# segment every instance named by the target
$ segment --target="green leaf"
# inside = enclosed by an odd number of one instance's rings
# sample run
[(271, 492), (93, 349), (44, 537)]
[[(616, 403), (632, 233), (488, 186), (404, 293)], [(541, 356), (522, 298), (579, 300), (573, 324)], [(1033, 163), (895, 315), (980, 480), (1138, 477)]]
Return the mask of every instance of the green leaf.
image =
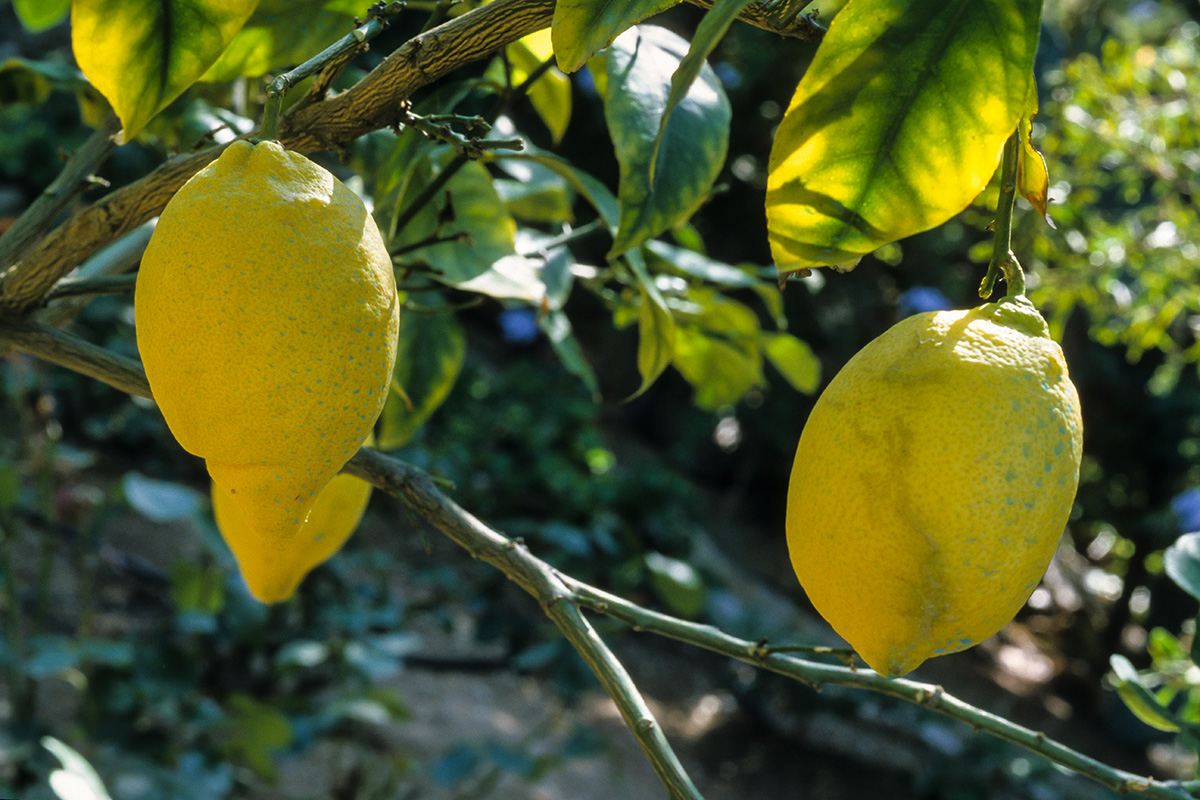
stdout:
[[(565, 133), (570, 120), (572, 108), (571, 80), (559, 70), (552, 66), (529, 87), (528, 97), (535, 110), (550, 131), (554, 144), (559, 143)], [(520, 85), (543, 63), (554, 56), (549, 28), (528, 35), (508, 46), (507, 53), (512, 69), (512, 80), (514, 85)]]
[(573, 332), (571, 324), (565, 313), (559, 310), (549, 312), (541, 321), (541, 326), (560, 360), (569, 373), (581, 379), (594, 401), (599, 402), (601, 396), (598, 379)]
[(590, 57), (608, 45), (620, 34), (638, 22), (677, 4), (680, 0), (557, 0), (551, 28), (553, 47), (559, 66), (564, 72), (574, 72), (584, 65)]
[[(452, 286), (458, 286), (488, 271), (500, 259), (514, 254), (515, 223), (505, 210), (487, 169), (479, 162), (466, 162), (446, 184), (445, 191), (424, 206), (406, 227), (392, 239), (390, 249), (413, 245), (434, 237), (460, 237), (452, 241), (442, 241), (405, 252), (398, 260), (410, 263), (423, 263), (436, 270), (438, 280)], [(446, 148), (432, 161), (425, 159), (422, 168), (412, 172), (396, 207), (403, 210), (453, 158), (453, 152)]]
[(754, 288), (762, 283), (759, 279), (743, 270), (693, 251), (671, 245), (660, 240), (653, 240), (646, 243), (646, 249), (659, 259), (682, 274), (721, 286), (737, 288)]
[(614, 258), (689, 218), (706, 199), (726, 157), (731, 113), (729, 103), (714, 72), (705, 64), (696, 82), (692, 84), (665, 126), (651, 180), (651, 155), (669, 93), (671, 76), (687, 53), (687, 41), (657, 26), (638, 26), (617, 37), (603, 59), (607, 78), (604, 96), (605, 116), (614, 144), (620, 168), (618, 196), (620, 220), (608, 258)]
[(573, 194), (566, 180), (548, 170), (537, 168), (537, 176), (528, 181), (500, 179), (493, 181), (497, 192), (510, 214), (518, 220), (536, 223), (573, 223)]
[(816, 392), (820, 384), (821, 370), (821, 363), (807, 343), (787, 333), (764, 334), (763, 351), (769, 361), (798, 392), (810, 395)]
[(509, 299), (522, 300), (533, 305), (538, 305), (546, 298), (547, 288), (542, 278), (543, 260), (517, 255), (509, 255), (499, 259), (486, 271), (469, 280), (458, 283), (456, 287), (461, 290), (481, 294), (500, 299)]
[(673, 364), (696, 391), (692, 400), (696, 406), (704, 410), (715, 411), (734, 405), (752, 389), (762, 384), (761, 353), (757, 348), (744, 342), (715, 336), (696, 326), (680, 325), (677, 331)]
[(1110, 662), (1113, 672), (1111, 678), (1115, 689), (1122, 700), (1133, 714), (1146, 724), (1158, 730), (1175, 733), (1181, 729), (1176, 718), (1142, 682), (1136, 670), (1128, 659), (1119, 655), (1111, 655)]
[(1200, 601), (1200, 532), (1182, 534), (1164, 553), (1164, 568), (1169, 578), (1184, 591)]
[(671, 362), (675, 349), (676, 327), (671, 313), (649, 274), (639, 250), (626, 254), (626, 260), (637, 278), (640, 286), (640, 295), (637, 313), (639, 332), (637, 363), (642, 382), (638, 390), (627, 399), (632, 400), (646, 391)]
[(295, 67), (351, 31), (354, 15), (365, 16), (371, 0), (361, 0), (347, 8), (345, 3), (331, 3), (327, 0), (262, 0), (256, 10), (218, 59), (199, 79), (208, 82), (225, 82), (237, 77), (256, 77), (285, 68)]
[(39, 32), (54, 27), (66, 19), (70, 6), (71, 0), (13, 0), (12, 6), (21, 24), (28, 32)]
[(292, 727), (286, 716), (276, 709), (245, 694), (234, 694), (227, 701), (227, 711), (229, 717), (221, 732), (225, 735), (220, 742), (220, 748), (229, 759), (244, 764), (260, 777), (273, 781), (277, 773), (274, 757), (276, 753), (287, 747), (293, 739)]
[(150, 119), (197, 80), (220, 55), (254, 10), (258, 0), (72, 0), (72, 43), (78, 65), (95, 87), (106, 97), (124, 125), (124, 141), (131, 141)]
[(669, 96), (653, 146), (650, 161), (653, 170), (669, 120), (674, 109), (683, 98), (706, 64), (706, 60), (736, 17), (753, 0), (716, 0), (701, 20), (692, 38), (689, 50), (672, 76)]
[(766, 208), (770, 241), (776, 265), (781, 272), (826, 265), (851, 267), (861, 257), (884, 244), (936, 226), (962, 210), (981, 192), (996, 169), (1002, 144), (1015, 127), (1025, 107), (1038, 40), (1041, 0), (852, 0), (835, 16), (776, 133), (769, 164)]
[(377, 442), (380, 449), (389, 450), (400, 447), (409, 442), (417, 430), (446, 399), (456, 380), (465, 358), (466, 348), (465, 334), (454, 315), (449, 313), (425, 314), (409, 310), (401, 313), (397, 357), (393, 377), (411, 404), (411, 409), (403, 397), (393, 391), (383, 409)]
[(560, 175), (593, 206), (610, 231), (615, 231), (618, 225), (620, 213), (617, 200), (603, 183), (591, 175), (559, 156), (529, 147), (524, 152), (517, 154), (506, 154), (496, 160), (512, 175), (512, 166), (523, 161), (538, 164)]
[(655, 552), (648, 552), (644, 560), (650, 577), (651, 587), (672, 614), (693, 620), (700, 615), (704, 608), (706, 594), (705, 584), (699, 572), (689, 563)]

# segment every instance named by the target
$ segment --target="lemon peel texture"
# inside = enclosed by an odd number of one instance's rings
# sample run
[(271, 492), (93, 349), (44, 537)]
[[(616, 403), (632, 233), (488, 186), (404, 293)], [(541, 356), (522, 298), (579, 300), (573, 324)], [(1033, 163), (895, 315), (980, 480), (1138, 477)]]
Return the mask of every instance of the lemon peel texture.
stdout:
[(285, 600), (314, 563), (301, 553), (316, 552), (303, 526), (318, 496), (367, 437), (386, 399), (395, 359), (399, 307), (390, 258), (376, 225), (359, 198), (325, 169), (274, 142), (236, 142), (183, 186), (164, 210), (141, 262), (135, 294), (136, 339), (152, 393), (173, 435), (186, 450), (204, 459), (231, 524), (220, 525), (253, 595), (264, 602)]
[(1021, 296), (966, 311), (929, 312), (905, 319), (866, 346), (849, 361), (821, 395), (802, 432), (791, 475), (787, 505), (787, 539), (793, 567), (814, 607), (875, 671), (888, 676), (904, 675), (932, 656), (963, 650), (993, 635), (1017, 613), (1044, 574), (1064, 530), (1078, 485), (1082, 431), (1079, 402), (1062, 353), (1033, 305)]

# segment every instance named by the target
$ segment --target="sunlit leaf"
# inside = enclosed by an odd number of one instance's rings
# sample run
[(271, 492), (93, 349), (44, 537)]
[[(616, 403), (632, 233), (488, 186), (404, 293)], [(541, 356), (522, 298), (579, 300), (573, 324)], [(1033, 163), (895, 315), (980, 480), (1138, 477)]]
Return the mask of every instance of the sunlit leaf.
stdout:
[(787, 333), (764, 334), (764, 353), (772, 365), (780, 372), (790, 385), (803, 394), (814, 394), (819, 386), (821, 374), (821, 363), (807, 343)]
[(653, 551), (646, 554), (645, 561), (652, 588), (671, 613), (690, 619), (698, 617), (703, 610), (706, 596), (705, 583), (699, 572), (689, 563)]
[(1146, 724), (1158, 730), (1175, 733), (1181, 729), (1174, 716), (1142, 682), (1136, 670), (1128, 659), (1120, 655), (1111, 655), (1110, 660), (1112, 671), (1111, 680), (1119, 696), (1133, 714)]
[(640, 287), (640, 295), (637, 313), (639, 336), (637, 363), (642, 382), (639, 388), (629, 399), (633, 399), (647, 390), (671, 362), (675, 350), (676, 327), (671, 313), (649, 274), (640, 252), (634, 251), (626, 255), (626, 260), (637, 279)]
[(683, 274), (711, 283), (727, 287), (752, 288), (762, 284), (761, 280), (741, 269), (708, 257), (694, 251), (674, 246), (659, 240), (654, 240), (646, 243), (646, 249), (671, 267)]
[(936, 226), (965, 208), (982, 190), (994, 172), (1004, 140), (1013, 131), (1025, 107), (1038, 40), (1041, 0), (852, 0), (835, 16), (776, 133), (769, 165), (767, 200), (768, 234), (777, 268), (783, 272), (825, 265), (853, 265), (857, 259), (884, 244)]
[(701, 20), (693, 36), (687, 53), (672, 76), (669, 95), (652, 148), (650, 162), (653, 168), (673, 110), (684, 97), (687, 91), (700, 74), (709, 55), (723, 36), (732, 22), (751, 0), (716, 0)]
[(125, 140), (132, 140), (152, 117), (184, 91), (213, 64), (254, 10), (258, 0), (72, 0), (72, 43), (78, 65), (95, 87), (107, 98), (123, 123)]
[(182, 484), (153, 479), (134, 471), (125, 475), (122, 485), (127, 502), (142, 515), (155, 522), (170, 522), (188, 519), (198, 514), (202, 507), (203, 496), (195, 490)]
[(610, 230), (615, 231), (617, 227), (620, 213), (617, 200), (603, 183), (591, 175), (560, 156), (528, 147), (524, 152), (517, 154), (506, 154), (497, 160), (504, 164), (506, 171), (511, 171), (513, 166), (524, 161), (535, 163), (560, 175), (594, 207), (601, 218)]
[[(555, 67), (551, 67), (529, 87), (528, 97), (535, 110), (550, 131), (554, 143), (558, 143), (565, 133), (571, 117), (572, 99), (570, 79)], [(522, 38), (507, 48), (507, 53), (512, 69), (512, 80), (514, 85), (520, 85), (543, 63), (553, 57), (550, 29), (543, 29)]]
[(680, 325), (677, 330), (673, 360), (674, 365), (695, 390), (693, 401), (698, 408), (714, 411), (731, 406), (740, 400), (753, 388), (763, 383), (760, 351), (750, 343), (715, 336), (696, 326)]
[(1191, 532), (1181, 536), (1164, 551), (1164, 567), (1167, 574), (1174, 583), (1194, 598), (1200, 600), (1200, 532)]
[(199, 79), (211, 82), (224, 82), (239, 76), (258, 77), (282, 68), (294, 67), (316, 54), (349, 32), (353, 26), (354, 15), (364, 16), (372, 0), (359, 0), (351, 5), (331, 3), (327, 0), (261, 0), (255, 12), (231, 41), (220, 57)]
[(620, 34), (635, 24), (676, 4), (680, 0), (558, 0), (555, 6), (551, 31), (554, 51), (560, 68), (566, 72), (573, 72), (583, 66), (590, 57), (608, 45)]
[(449, 313), (427, 314), (407, 310), (401, 313), (397, 359), (393, 374), (396, 383), (404, 393), (404, 397), (394, 391), (389, 396), (381, 416), (377, 447), (388, 450), (403, 446), (446, 399), (458, 376), (465, 358), (466, 346), (465, 334), (454, 315)]
[(714, 72), (706, 64), (680, 101), (664, 129), (651, 180), (651, 154), (670, 90), (671, 78), (688, 52), (688, 42), (666, 29), (650, 25), (633, 28), (617, 38), (602, 58), (607, 77), (604, 95), (605, 115), (620, 167), (618, 195), (621, 221), (608, 257), (613, 258), (689, 218), (707, 198), (726, 157), (731, 113), (729, 103)]
[(54, 770), (49, 777), (50, 788), (63, 800), (110, 800), (110, 796), (97, 772), (85, 758), (60, 740), (48, 736), (41, 739), (41, 744), (61, 762), (63, 768)]
[(1049, 187), (1048, 172), (1044, 157), (1032, 144), (1032, 125), (1029, 117), (1023, 117), (1019, 124), (1019, 133), (1020, 145), (1017, 166), (1017, 187), (1022, 196), (1036, 209), (1051, 228), (1056, 227), (1047, 214), (1048, 192)]

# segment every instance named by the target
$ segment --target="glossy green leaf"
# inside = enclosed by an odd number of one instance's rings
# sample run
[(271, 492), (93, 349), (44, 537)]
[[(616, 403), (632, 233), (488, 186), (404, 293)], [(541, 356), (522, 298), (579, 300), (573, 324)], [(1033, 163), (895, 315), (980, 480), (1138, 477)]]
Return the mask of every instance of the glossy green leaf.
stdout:
[(852, 0), (834, 18), (777, 131), (769, 163), (766, 209), (773, 257), (780, 272), (827, 265), (848, 267), (879, 246), (936, 226), (965, 208), (983, 189), (994, 172), (1004, 140), (1013, 131), (1025, 107), (1038, 40), (1041, 0)]
[(714, 411), (731, 406), (740, 400), (753, 388), (763, 384), (761, 352), (751, 344), (713, 335), (698, 326), (680, 325), (677, 331), (673, 363), (680, 373), (694, 388), (693, 402), (698, 408)]
[(639, 334), (637, 362), (642, 381), (638, 390), (627, 399), (633, 399), (645, 392), (670, 364), (674, 353), (676, 337), (676, 328), (673, 317), (650, 275), (640, 252), (634, 251), (626, 255), (626, 260), (638, 281), (640, 292), (637, 314)]
[(456, 287), (461, 290), (486, 295), (495, 298), (521, 300), (534, 305), (540, 304), (546, 297), (547, 289), (542, 277), (543, 260), (517, 255), (505, 256), (493, 263), (489, 269), (469, 280), (458, 283)]
[(70, 6), (71, 0), (12, 0), (12, 6), (22, 26), (30, 32), (39, 32), (54, 27), (66, 19)]
[(566, 72), (573, 72), (583, 66), (590, 57), (611, 43), (620, 34), (639, 22), (677, 4), (680, 0), (557, 0), (551, 29), (554, 54), (561, 69)]
[(692, 83), (665, 125), (651, 178), (652, 151), (670, 90), (671, 78), (688, 52), (688, 42), (666, 29), (650, 25), (634, 27), (616, 39), (603, 58), (606, 75), (604, 98), (605, 115), (620, 167), (618, 195), (620, 222), (609, 257), (614, 258), (690, 217), (707, 198), (726, 158), (731, 110), (716, 74), (704, 64), (696, 81)]
[(380, 449), (391, 450), (407, 444), (419, 428), (445, 400), (457, 379), (465, 358), (466, 348), (465, 334), (454, 315), (449, 313), (428, 314), (405, 310), (401, 314), (396, 364), (393, 373), (395, 382), (405, 395), (393, 391), (387, 400), (381, 416), (377, 445)]
[[(572, 97), (570, 79), (557, 68), (551, 67), (529, 87), (528, 97), (535, 110), (550, 131), (554, 143), (558, 143), (565, 133), (571, 117)], [(512, 83), (520, 86), (542, 63), (554, 57), (550, 31), (545, 29), (528, 35), (507, 47), (507, 54), (512, 70)]]
[(297, 66), (351, 31), (355, 15), (364, 18), (372, 0), (360, 0), (354, 3), (332, 3), (327, 0), (261, 0), (255, 12), (232, 40), (221, 56), (199, 80), (214, 82), (224, 82), (239, 76), (258, 77), (277, 70)]
[(739, 268), (710, 258), (694, 251), (674, 246), (659, 240), (653, 240), (646, 243), (646, 249), (656, 257), (680, 273), (709, 283), (732, 288), (752, 288), (761, 284), (761, 280)]
[[(490, 270), (498, 260), (514, 254), (515, 223), (505, 210), (487, 169), (479, 162), (467, 162), (451, 177), (442, 193), (422, 207), (410, 223), (395, 235), (390, 244), (391, 250), (416, 245), (433, 238), (458, 237), (448, 241), (440, 241), (404, 252), (398, 260), (404, 263), (421, 263), (435, 270), (437, 279), (453, 287), (464, 283)], [(427, 158), (408, 175), (396, 209), (405, 209), (454, 156), (447, 147), (432, 159)]]
[(559, 156), (532, 148), (526, 148), (526, 151), (518, 154), (506, 154), (501, 158), (497, 159), (507, 171), (511, 171), (511, 166), (524, 161), (540, 165), (560, 175), (590, 203), (610, 230), (615, 231), (617, 227), (620, 213), (617, 200), (603, 183), (591, 175)]
[(1120, 655), (1112, 655), (1109, 660), (1113, 671), (1110, 678), (1119, 696), (1133, 714), (1146, 724), (1158, 730), (1169, 732), (1179, 732), (1180, 727), (1175, 717), (1143, 683), (1136, 670), (1128, 659)]
[(125, 141), (134, 138), (152, 117), (184, 91), (214, 63), (254, 10), (258, 0), (72, 0), (72, 44), (78, 65), (95, 87), (107, 98), (123, 124)]
[(1182, 535), (1164, 551), (1164, 568), (1169, 578), (1184, 591), (1200, 601), (1200, 532), (1193, 532)]
[(494, 185), (503, 203), (513, 217), (521, 221), (537, 223), (569, 223), (574, 221), (573, 212), (574, 195), (567, 181), (560, 176), (540, 167), (537, 176), (527, 180), (517, 180), (495, 179)]
[(716, 0), (701, 20), (692, 38), (689, 50), (672, 76), (669, 95), (652, 149), (650, 161), (652, 168), (657, 162), (657, 156), (670, 118), (674, 109), (700, 74), (708, 57), (736, 17), (753, 0)]
[(764, 334), (763, 351), (769, 361), (781, 374), (789, 384), (801, 393), (810, 395), (815, 393), (820, 385), (821, 371), (821, 363), (807, 343), (787, 333)]

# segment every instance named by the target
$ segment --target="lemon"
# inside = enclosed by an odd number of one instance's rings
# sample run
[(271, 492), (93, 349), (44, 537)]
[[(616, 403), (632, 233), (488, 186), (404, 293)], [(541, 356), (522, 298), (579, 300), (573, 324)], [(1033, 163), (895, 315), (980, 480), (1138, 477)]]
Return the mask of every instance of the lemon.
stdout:
[(273, 142), (237, 142), (185, 184), (164, 209), (144, 255), (134, 292), (137, 342), (152, 393), (172, 433), (184, 449), (203, 458), (217, 490), (225, 494), (226, 516), (240, 521), (222, 529), (253, 594), (265, 603), (286, 599), (312, 564), (299, 554), (314, 548), (302, 527), (316, 499), (366, 438), (386, 399), (395, 359), (399, 306), (390, 258), (375, 223), (359, 198), (325, 169)]
[(787, 539), (793, 568), (814, 607), (875, 671), (891, 677), (905, 674), (933, 656), (962, 650), (993, 635), (1017, 613), (1044, 574), (1064, 529), (1077, 490), (1082, 430), (1079, 402), (1060, 347), (1050, 339), (1045, 322), (1028, 300), (1020, 296), (970, 310), (923, 313), (903, 320), (858, 352), (823, 391), (802, 432), (792, 471), (787, 502)]

